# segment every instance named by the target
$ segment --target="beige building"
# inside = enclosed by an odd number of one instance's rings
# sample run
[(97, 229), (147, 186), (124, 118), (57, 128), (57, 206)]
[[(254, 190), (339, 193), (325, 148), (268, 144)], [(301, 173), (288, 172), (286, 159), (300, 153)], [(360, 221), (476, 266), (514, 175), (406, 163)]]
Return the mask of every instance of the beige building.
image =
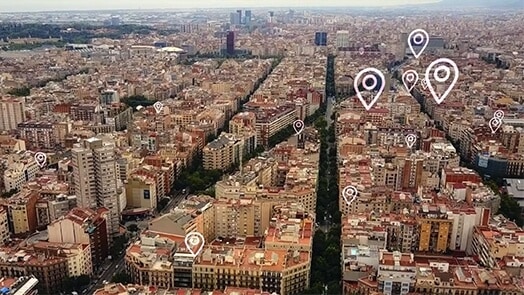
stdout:
[(3, 98), (5, 99), (0, 99), (0, 131), (8, 131), (17, 129), (17, 125), (22, 122), (26, 120), (25, 111), (25, 102), (21, 99), (7, 98)]
[(7, 169), (4, 173), (4, 183), (7, 191), (15, 189), (20, 191), (24, 184), (31, 180), (35, 178), (38, 171), (41, 171), (39, 166), (34, 159), (34, 154), (21, 152), (18, 154), (12, 155), (12, 160), (8, 165)]
[(32, 245), (35, 249), (40, 250), (47, 251), (51, 253), (56, 253), (57, 256), (65, 257), (67, 259), (68, 271), (68, 277), (75, 277), (83, 275), (91, 276), (93, 272), (93, 268), (91, 256), (91, 250), (89, 244), (58, 243), (55, 243), (39, 241)]
[(244, 142), (243, 137), (228, 133), (222, 133), (219, 137), (205, 146), (203, 150), (203, 165), (205, 170), (226, 170), (235, 165), (240, 163), (243, 156)]
[(74, 179), (74, 189), (77, 199), (78, 206), (84, 208), (92, 208), (103, 207), (109, 209), (110, 213), (110, 220), (108, 220), (109, 231), (111, 237), (119, 234), (119, 226), (120, 214), (123, 209), (119, 201), (122, 194), (125, 196), (124, 188), (120, 185), (120, 176), (117, 170), (115, 148), (113, 144), (98, 138), (89, 138), (78, 144), (72, 150), (73, 175)]
[(37, 225), (36, 208), (36, 204), (38, 200), (38, 193), (26, 190), (23, 190), (13, 196), (7, 200), (8, 212), (8, 220), (10, 223), (10, 227), (14, 235), (21, 234), (32, 233), (36, 231)]
[(138, 175), (134, 174), (129, 178), (128, 178), (125, 184), (126, 198), (127, 202), (127, 206), (131, 208), (142, 208), (155, 209), (157, 205), (157, 191), (156, 184), (155, 180), (150, 177), (142, 175)]

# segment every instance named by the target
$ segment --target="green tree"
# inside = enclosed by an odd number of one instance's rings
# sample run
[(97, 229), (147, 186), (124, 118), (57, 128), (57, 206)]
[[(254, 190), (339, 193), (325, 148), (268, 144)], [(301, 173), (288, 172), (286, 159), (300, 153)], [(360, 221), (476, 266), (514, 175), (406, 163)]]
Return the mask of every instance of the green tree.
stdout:
[(132, 283), (132, 279), (130, 275), (125, 272), (119, 272), (115, 274), (114, 274), (111, 280), (111, 282), (116, 283), (121, 283), (125, 285), (131, 283)]
[(26, 86), (23, 86), (23, 87), (11, 89), (12, 90), (8, 91), (8, 94), (19, 97), (23, 97), (31, 95), (30, 94), (30, 88)]
[(133, 223), (134, 224), (131, 224), (127, 226), (127, 230), (130, 232), (138, 232), (139, 230), (139, 229), (138, 225)]

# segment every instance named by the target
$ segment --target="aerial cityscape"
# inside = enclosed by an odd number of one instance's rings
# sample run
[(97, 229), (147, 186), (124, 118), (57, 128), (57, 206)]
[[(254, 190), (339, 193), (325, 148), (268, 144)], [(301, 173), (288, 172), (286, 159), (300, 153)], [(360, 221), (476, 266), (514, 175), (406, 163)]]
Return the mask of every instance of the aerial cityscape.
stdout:
[(411, 295), (524, 295), (524, 0), (438, 0), (307, 1), (204, 1), (196, 3), (156, 0), (65, 2), (21, 0), (0, 7), (0, 295), (302, 295)]

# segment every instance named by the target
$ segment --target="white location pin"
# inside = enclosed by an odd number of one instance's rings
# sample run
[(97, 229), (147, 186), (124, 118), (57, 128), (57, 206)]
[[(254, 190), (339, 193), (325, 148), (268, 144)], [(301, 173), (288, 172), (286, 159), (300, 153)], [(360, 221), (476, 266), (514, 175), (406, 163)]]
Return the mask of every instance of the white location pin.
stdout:
[(429, 35), (425, 30), (421, 29), (416, 29), (409, 34), (408, 40), (408, 44), (410, 49), (414, 56), (418, 59), (418, 58), (423, 52), (426, 48), (429, 42)]
[(412, 148), (414, 145), (417, 139), (417, 136), (414, 134), (408, 134), (407, 136), (406, 134), (405, 141), (406, 143), (409, 148)]
[(205, 242), (204, 236), (201, 233), (197, 232), (191, 232), (185, 236), (185, 242), (186, 248), (190, 251), (192, 255), (197, 256), (202, 250), (204, 246)]
[(162, 110), (164, 106), (163, 105), (161, 102), (155, 102), (157, 103), (153, 103), (155, 104), (153, 105), (157, 114), (159, 114)]
[(425, 91), (427, 88), (426, 80), (424, 79), (422, 79), (421, 82), (422, 87)]
[(365, 49), (362, 47), (360, 47), (359, 50), (359, 54), (362, 55), (365, 53)]
[(493, 117), (494, 118), (502, 120), (504, 117), (504, 112), (502, 110), (498, 110), (494, 112)]
[(408, 92), (412, 92), (411, 91), (414, 87), (418, 81), (419, 79), (418, 73), (414, 70), (407, 70), (402, 76), (402, 80), (405, 87)]
[(358, 190), (353, 186), (350, 185), (345, 187), (342, 192), (342, 195), (346, 203), (349, 205), (356, 199), (358, 194)]
[[(447, 96), (448, 96), (458, 80), (459, 76), (459, 70), (455, 62), (447, 58), (441, 58), (434, 61), (427, 67), (425, 75), (425, 80), (428, 87), (433, 97), (437, 104), (441, 104)], [(449, 85), (444, 93), (439, 96), (435, 89), (437, 85), (432, 85), (431, 80), (431, 72), (433, 72), (433, 77), (436, 82), (441, 83), (447, 82), (450, 78), (451, 74), (451, 70), (453, 70), (453, 80)], [(441, 76), (441, 72), (444, 72), (444, 76)]]
[(497, 131), (502, 125), (502, 119), (501, 119), (494, 117), (489, 122), (489, 126), (493, 134), (497, 132)]
[(298, 135), (303, 131), (304, 127), (304, 122), (301, 120), (297, 120), (293, 122), (293, 127), (296, 133), (296, 135)]
[[(358, 73), (354, 80), (354, 88), (358, 97), (360, 101), (368, 112), (373, 106), (377, 102), (384, 90), (385, 84), (385, 78), (382, 72), (375, 68), (366, 68)], [(359, 89), (359, 82), (362, 77), (362, 85), (364, 89), (370, 92), (374, 90), (377, 86), (379, 81), (378, 82), (377, 75), (380, 80), (380, 88), (377, 92), (374, 98), (368, 103), (366, 99), (362, 95), (361, 91)], [(369, 84), (369, 80), (373, 81)]]
[(37, 152), (36, 154), (35, 152), (34, 158), (37, 164), (42, 168), (46, 165), (47, 159), (47, 157), (45, 153), (41, 152)]

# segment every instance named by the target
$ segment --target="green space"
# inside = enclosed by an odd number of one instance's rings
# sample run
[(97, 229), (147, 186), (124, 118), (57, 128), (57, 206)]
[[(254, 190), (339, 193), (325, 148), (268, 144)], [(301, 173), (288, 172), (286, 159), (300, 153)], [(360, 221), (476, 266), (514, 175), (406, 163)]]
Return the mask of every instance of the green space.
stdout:
[(8, 94), (19, 97), (25, 97), (30, 95), (30, 88), (26, 86), (22, 86), (24, 87), (16, 88), (12, 89), (8, 91)]
[[(121, 39), (127, 35), (131, 34), (148, 35), (152, 32), (158, 32), (164, 35), (176, 31), (162, 30), (157, 30), (151, 27), (142, 25), (128, 24), (113, 26), (93, 25), (81, 23), (71, 24), (41, 24), (33, 23), (29, 24), (11, 23), (2, 23), (0, 26), (0, 40), (7, 41), (10, 39), (27, 38), (37, 38), (41, 39), (58, 38), (62, 40), (57, 44), (76, 43), (90, 43), (92, 38), (102, 38)], [(13, 45), (11, 43), (9, 47)]]
[(157, 100), (151, 100), (148, 98), (142, 95), (134, 95), (126, 97), (125, 97), (120, 100), (127, 105), (132, 108), (133, 112), (137, 112), (136, 108), (137, 106), (141, 106), (146, 107), (154, 105), (155, 101)]
[(83, 290), (83, 288), (89, 285), (91, 280), (89, 276), (85, 275), (80, 275), (82, 276), (70, 277), (66, 277), (63, 282), (63, 291), (70, 293), (70, 292)]
[[(341, 294), (342, 287), (341, 282), (342, 275), (341, 268), (341, 245), (340, 241), (341, 233), (341, 215), (338, 204), (339, 200), (338, 177), (338, 168), (335, 135), (335, 127), (334, 123), (328, 124), (324, 117), (326, 112), (324, 111), (321, 116), (315, 119), (314, 124), (320, 135), (320, 145), (319, 174), (317, 185), (317, 195), (316, 222), (322, 227), (315, 232), (313, 243), (313, 247), (310, 288), (302, 293), (305, 294)], [(326, 89), (327, 99), (335, 95), (334, 68), (334, 56), (328, 56), (326, 78)], [(330, 228), (325, 233), (322, 229), (326, 227)]]

